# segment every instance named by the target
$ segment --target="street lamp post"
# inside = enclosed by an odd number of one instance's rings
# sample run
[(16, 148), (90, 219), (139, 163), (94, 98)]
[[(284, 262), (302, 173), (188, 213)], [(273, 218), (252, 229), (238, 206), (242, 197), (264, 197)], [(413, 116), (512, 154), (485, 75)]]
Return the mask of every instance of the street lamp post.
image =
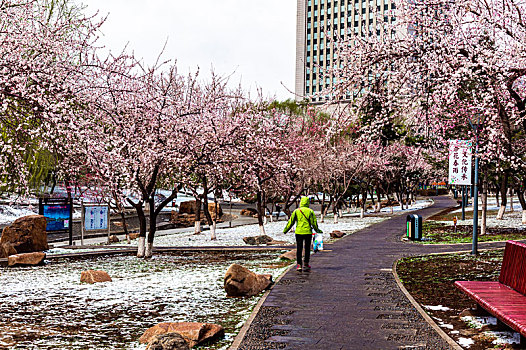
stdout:
[(478, 255), (478, 190), (479, 168), (478, 145), (479, 147), (479, 132), (482, 122), (482, 116), (479, 112), (475, 117), (470, 120), (470, 124), (475, 134), (475, 155), (474, 153), (475, 161), (474, 186), (473, 215), (473, 227), (472, 250), (472, 255)]

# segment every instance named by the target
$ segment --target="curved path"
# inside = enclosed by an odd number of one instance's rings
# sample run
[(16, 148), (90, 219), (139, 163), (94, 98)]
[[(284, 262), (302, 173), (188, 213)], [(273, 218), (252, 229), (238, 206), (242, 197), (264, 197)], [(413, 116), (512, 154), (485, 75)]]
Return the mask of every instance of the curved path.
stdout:
[[(365, 229), (327, 246), (331, 250), (315, 255), (312, 262), (313, 270), (309, 273), (299, 273), (291, 269), (271, 291), (255, 318), (239, 347), (240, 350), (273, 349), (312, 349), (321, 350), (344, 349), (449, 349), (449, 345), (428, 324), (407, 299), (397, 285), (392, 272), (393, 265), (398, 259), (408, 256), (451, 251), (470, 250), (470, 245), (425, 245), (403, 242), (399, 239), (405, 230), (406, 215), (400, 215)], [(432, 206), (416, 212), (426, 218), (456, 204), (453, 200), (440, 196)], [(479, 244), (480, 249), (503, 246), (503, 243)]]

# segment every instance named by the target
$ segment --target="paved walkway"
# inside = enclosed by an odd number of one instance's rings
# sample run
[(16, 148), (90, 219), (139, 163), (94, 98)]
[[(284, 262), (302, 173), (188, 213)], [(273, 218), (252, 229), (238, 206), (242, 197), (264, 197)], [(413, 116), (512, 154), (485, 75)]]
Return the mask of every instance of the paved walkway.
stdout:
[[(406, 256), (456, 250), (470, 250), (470, 245), (438, 246), (417, 244), (399, 241), (406, 227), (406, 215), (401, 215), (362, 230), (327, 247), (331, 250), (315, 255), (311, 263), (313, 270), (309, 273), (299, 273), (294, 270), (289, 271), (272, 290), (262, 306), (239, 348), (244, 350), (263, 349), (314, 349), (321, 350), (344, 349), (449, 349), (448, 345), (426, 322), (402, 293), (396, 284), (392, 271), (393, 262)], [(417, 212), (426, 218), (456, 204), (450, 198), (437, 198), (434, 205)], [(504, 244), (490, 244), (497, 247)], [(485, 248), (482, 243), (479, 248)]]

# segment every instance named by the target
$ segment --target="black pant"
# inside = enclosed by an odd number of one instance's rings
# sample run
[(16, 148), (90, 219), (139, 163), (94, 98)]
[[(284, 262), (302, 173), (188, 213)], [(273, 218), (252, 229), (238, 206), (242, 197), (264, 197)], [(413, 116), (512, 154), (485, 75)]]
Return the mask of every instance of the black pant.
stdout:
[(310, 257), (310, 251), (312, 239), (312, 235), (310, 234), (296, 234), (295, 237), (296, 237), (297, 247), (297, 264), (302, 265), (302, 261), (303, 247), (305, 247), (305, 260), (304, 258), (305, 265), (309, 265)]

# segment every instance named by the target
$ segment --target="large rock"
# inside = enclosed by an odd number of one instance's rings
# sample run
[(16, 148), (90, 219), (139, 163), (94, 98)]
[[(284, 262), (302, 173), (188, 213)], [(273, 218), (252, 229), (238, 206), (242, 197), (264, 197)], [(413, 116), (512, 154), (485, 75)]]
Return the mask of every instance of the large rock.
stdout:
[(153, 337), (149, 343), (146, 350), (189, 350), (190, 348), (188, 344), (184, 338), (180, 334), (172, 332), (173, 333), (160, 334)]
[(99, 270), (98, 271), (94, 270), (86, 270), (88, 271), (83, 271), (81, 274), (81, 282), (87, 283), (91, 284), (101, 282), (111, 282), (112, 280), (110, 276), (109, 276), (107, 272)]
[(238, 264), (232, 264), (228, 269), (225, 275), (224, 282), (224, 288), (227, 293), (227, 296), (234, 297), (250, 297), (258, 294), (269, 287), (273, 283), (269, 275), (259, 275)]
[(346, 233), (337, 230), (330, 232), (330, 237), (335, 238), (342, 238), (345, 234)]
[(38, 215), (31, 215), (17, 219), (14, 223), (9, 226), (5, 227), (0, 238), (0, 257), (3, 258), (16, 254), (38, 252), (44, 251), (49, 249), (47, 241), (46, 224), (46, 220), (44, 216)]
[(23, 266), (33, 266), (37, 265), (42, 264), (47, 254), (40, 252), (35, 252), (33, 253), (25, 253), (8, 256), (8, 266), (22, 265)]
[(297, 253), (296, 249), (293, 249), (281, 255), (279, 258), (285, 260), (296, 260), (296, 255)]
[(249, 208), (241, 210), (240, 215), (245, 216), (252, 216), (257, 215), (257, 210), (256, 210), (252, 208)]
[(246, 244), (251, 245), (260, 245), (267, 244), (274, 241), (274, 239), (266, 235), (259, 235), (261, 236), (249, 237), (244, 237), (243, 240)]
[(265, 244), (270, 245), (289, 245), (290, 243), (286, 241), (273, 240), (267, 243)]
[(162, 334), (173, 333), (177, 333), (183, 337), (190, 347), (192, 347), (203, 342), (215, 339), (224, 336), (224, 330), (222, 326), (214, 324), (191, 322), (178, 322), (176, 323), (160, 323), (155, 326), (150, 328), (140, 337), (139, 341), (142, 343), (148, 343), (152, 341), (155, 336)]

